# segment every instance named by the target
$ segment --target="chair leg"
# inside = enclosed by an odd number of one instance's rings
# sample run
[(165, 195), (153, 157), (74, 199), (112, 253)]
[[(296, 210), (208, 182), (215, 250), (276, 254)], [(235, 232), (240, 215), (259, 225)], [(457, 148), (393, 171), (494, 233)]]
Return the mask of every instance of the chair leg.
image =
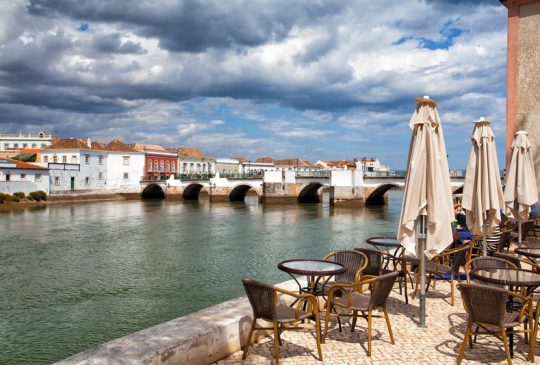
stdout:
[(383, 310), (385, 317), (389, 333), (392, 345), (393, 344), (395, 344), (395, 343), (392, 330), (390, 321), (388, 313), (386, 307), (384, 307)]
[(320, 324), (319, 315), (316, 311), (315, 313), (315, 319), (316, 335), (317, 349), (319, 354), (319, 358), (322, 362), (323, 360), (323, 358), (321, 346), (321, 331)]
[(368, 356), (371, 356), (371, 344), (372, 338), (371, 340), (372, 328), (372, 312), (371, 308), (368, 312), (368, 334), (367, 332), (368, 338)]
[(418, 291), (420, 280), (420, 274), (418, 271), (415, 276), (416, 276), (415, 281), (415, 286), (414, 290), (412, 294), (412, 298), (415, 299)]
[(451, 274), (450, 282), (451, 288), (451, 305), (454, 306), (454, 283), (453, 274)]
[(512, 365), (512, 361), (510, 353), (510, 351), (507, 339), (506, 329), (502, 327), (501, 331), (501, 335), (505, 350), (505, 354), (507, 362), (508, 365)]
[(403, 282), (404, 288), (405, 300), (406, 304), (409, 304), (408, 297), (407, 280), (407, 276), (408, 274), (406, 270), (403, 273)]
[(244, 350), (243, 354), (242, 359), (245, 360), (247, 356), (249, 346), (250, 346), (252, 335), (254, 331), (256, 323), (256, 318), (253, 318), (250, 330), (244, 346)]
[[(332, 308), (332, 306), (328, 302), (325, 318), (325, 326), (324, 333), (322, 339), (322, 343), (326, 343), (325, 342), (327, 335), (329, 324), (330, 312)], [(338, 317), (339, 319), (339, 316)]]
[(353, 314), (351, 326), (351, 332), (354, 332), (355, 327), (357, 322), (358, 312), (356, 309), (354, 312), (353, 310)]
[[(534, 314), (534, 326), (530, 338), (531, 336), (531, 352), (530, 357), (531, 357), (530, 361), (532, 362), (534, 361), (535, 349), (538, 333), (538, 329), (540, 317), (540, 301), (538, 301), (536, 305), (536, 311)], [(532, 307), (532, 302), (531, 305)]]
[(472, 327), (472, 323), (469, 323), (468, 321), (466, 331), (465, 333), (463, 342), (461, 346), (459, 354), (457, 360), (457, 365), (460, 365), (464, 356), (465, 349), (467, 345), (467, 342), (470, 341), (471, 331)]
[(273, 326), (274, 328), (274, 360), (275, 365), (279, 365), (279, 326), (277, 322), (274, 322)]

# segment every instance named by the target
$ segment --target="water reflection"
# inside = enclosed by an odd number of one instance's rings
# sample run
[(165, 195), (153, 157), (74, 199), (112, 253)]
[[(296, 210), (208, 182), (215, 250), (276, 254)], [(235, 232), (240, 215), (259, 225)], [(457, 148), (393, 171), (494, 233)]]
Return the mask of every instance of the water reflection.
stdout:
[(240, 279), (247, 276), (270, 282), (286, 281), (289, 277), (275, 267), (279, 261), (297, 257), (318, 258), (333, 250), (361, 245), (368, 236), (395, 234), (402, 192), (390, 192), (389, 206), (352, 209), (330, 207), (324, 193), (320, 204), (271, 205), (258, 204), (256, 196), (248, 195), (245, 202), (208, 203), (208, 199), (186, 202), (148, 201), (87, 203), (45, 206), (41, 209), (2, 213), (0, 221), (0, 294), (0, 347), (11, 351), (0, 351), (0, 363), (50, 363), (97, 344), (243, 294)]

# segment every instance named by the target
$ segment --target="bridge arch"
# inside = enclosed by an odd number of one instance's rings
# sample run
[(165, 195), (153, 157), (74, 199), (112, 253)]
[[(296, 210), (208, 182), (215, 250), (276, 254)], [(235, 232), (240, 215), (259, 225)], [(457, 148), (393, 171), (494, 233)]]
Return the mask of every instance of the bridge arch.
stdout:
[(229, 194), (229, 201), (236, 201), (243, 202), (245, 199), (247, 193), (251, 190), (257, 193), (253, 186), (246, 184), (242, 184), (233, 188), (232, 190)]
[(314, 182), (310, 183), (301, 190), (298, 196), (298, 202), (301, 203), (318, 203), (320, 202), (320, 198), (318, 192), (318, 190), (324, 185), (322, 184), (317, 182)]
[(165, 193), (163, 189), (160, 185), (156, 184), (149, 184), (149, 185), (145, 187), (141, 194), (141, 198), (144, 199), (165, 199)]
[(185, 187), (185, 188), (182, 195), (184, 200), (198, 200), (200, 191), (203, 189), (203, 184), (194, 183)]
[(365, 205), (384, 205), (385, 203), (385, 195), (389, 190), (394, 189), (402, 189), (402, 187), (396, 184), (393, 184), (389, 183), (387, 184), (383, 184), (378, 187), (368, 196), (366, 200)]

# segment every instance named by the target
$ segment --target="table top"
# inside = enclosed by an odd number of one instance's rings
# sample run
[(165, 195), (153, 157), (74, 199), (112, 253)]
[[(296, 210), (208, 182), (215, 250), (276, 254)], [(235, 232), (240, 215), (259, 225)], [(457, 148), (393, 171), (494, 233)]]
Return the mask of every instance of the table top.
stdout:
[(303, 275), (311, 275), (315, 276), (328, 275), (334, 275), (343, 273), (347, 270), (344, 266), (336, 262), (313, 259), (293, 259), (280, 262), (278, 265), (279, 269), (288, 273)]
[(372, 245), (378, 246), (391, 247), (401, 247), (400, 241), (397, 239), (393, 237), (371, 237), (367, 239), (366, 238), (366, 242)]
[(513, 251), (516, 252), (518, 254), (524, 255), (530, 257), (540, 258), (540, 248), (517, 248)]
[(472, 278), (479, 279), (490, 283), (502, 285), (509, 285), (521, 287), (536, 287), (540, 286), (540, 273), (532, 271), (515, 269), (506, 269), (499, 268), (495, 269), (488, 269), (472, 270), (470, 274)]

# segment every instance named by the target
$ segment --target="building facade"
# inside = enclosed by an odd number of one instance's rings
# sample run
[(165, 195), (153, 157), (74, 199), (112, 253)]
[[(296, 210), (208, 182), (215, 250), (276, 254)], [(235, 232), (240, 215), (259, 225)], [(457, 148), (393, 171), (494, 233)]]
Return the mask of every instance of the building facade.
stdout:
[(23, 192), (27, 194), (34, 191), (43, 191), (49, 194), (49, 170), (42, 166), (9, 159), (0, 159), (0, 193), (12, 194), (16, 192)]
[(210, 174), (214, 173), (215, 165), (215, 159), (205, 155), (202, 151), (192, 147), (181, 147), (177, 150), (178, 158), (178, 173), (182, 175), (187, 175)]
[(216, 158), (215, 163), (215, 173), (226, 174), (239, 174), (240, 172), (240, 164), (239, 160), (235, 159), (227, 158)]
[(507, 71), (507, 99), (506, 122), (506, 168), (510, 160), (511, 143), (517, 130), (527, 130), (532, 146), (536, 173), (537, 185), (540, 191), (540, 74), (540, 23), (540, 0), (500, 0), (508, 9)]
[(46, 133), (42, 131), (36, 134), (27, 133), (11, 134), (0, 134), (0, 151), (8, 151), (24, 149), (33, 148), (31, 149), (41, 148), (45, 148), (52, 144), (52, 135)]
[(172, 152), (167, 150), (161, 146), (150, 144), (131, 144), (130, 147), (139, 152), (144, 152), (145, 156), (144, 180), (158, 181), (167, 179), (172, 175), (176, 175), (178, 171), (177, 167), (178, 161), (178, 156), (176, 152)]
[(107, 190), (113, 190), (117, 192), (137, 192), (140, 188), (140, 181), (143, 180), (145, 172), (145, 153), (137, 151), (128, 145), (117, 139), (114, 139), (104, 147), (107, 153), (107, 161), (106, 180)]

